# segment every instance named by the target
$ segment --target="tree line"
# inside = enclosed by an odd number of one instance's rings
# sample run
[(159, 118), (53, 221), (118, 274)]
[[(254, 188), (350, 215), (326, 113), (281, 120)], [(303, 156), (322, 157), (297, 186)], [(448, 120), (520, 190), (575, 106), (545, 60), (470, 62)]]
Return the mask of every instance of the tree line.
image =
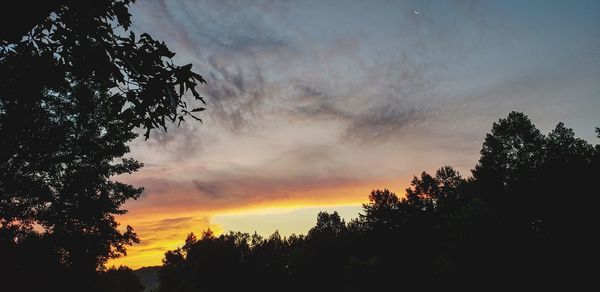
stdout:
[(230, 232), (217, 236), (208, 229), (198, 237), (191, 233), (182, 248), (166, 252), (159, 274), (159, 291), (508, 291), (574, 289), (586, 287), (594, 278), (593, 266), (597, 252), (598, 218), (595, 201), (598, 194), (598, 176), (600, 169), (600, 148), (574, 136), (573, 131), (560, 123), (548, 135), (543, 135), (523, 113), (513, 112), (494, 124), (483, 145), (480, 158), (470, 177), (464, 177), (451, 167), (443, 166), (433, 174), (425, 173), (414, 177), (404, 196), (399, 196), (386, 189), (372, 191), (358, 218), (346, 223), (337, 212), (318, 214), (316, 225), (305, 235), (280, 236), (278, 232), (264, 238), (256, 234)]
[[(321, 213), (309, 234), (283, 238), (276, 233), (266, 239), (254, 234), (232, 233), (217, 236), (207, 231), (198, 238), (190, 235), (181, 249), (167, 252), (160, 273), (160, 291), (193, 291), (288, 290), (293, 291), (354, 290), (515, 290), (551, 288), (572, 289), (592, 278), (598, 225), (594, 202), (598, 192), (599, 148), (575, 137), (573, 131), (560, 124), (546, 136), (540, 133), (523, 113), (514, 113), (494, 124), (484, 143), (480, 160), (467, 179), (448, 166), (432, 175), (425, 173), (415, 178), (404, 196), (398, 196), (387, 190), (374, 190), (359, 219), (345, 222), (335, 213)], [(142, 133), (147, 140), (153, 130), (166, 130), (188, 119), (198, 121), (205, 102), (195, 88), (206, 81), (188, 65), (177, 65), (167, 44), (131, 30), (130, 0), (49, 0), (42, 3), (18, 2), (16, 9), (2, 9), (10, 23), (0, 31), (0, 291), (138, 291), (143, 289), (129, 268), (104, 269), (106, 261), (126, 254), (126, 247), (139, 241), (133, 227), (120, 228), (115, 216), (126, 213), (122, 206), (128, 200), (138, 198), (144, 189), (117, 181), (115, 177), (137, 171), (144, 165), (127, 156), (129, 142)]]

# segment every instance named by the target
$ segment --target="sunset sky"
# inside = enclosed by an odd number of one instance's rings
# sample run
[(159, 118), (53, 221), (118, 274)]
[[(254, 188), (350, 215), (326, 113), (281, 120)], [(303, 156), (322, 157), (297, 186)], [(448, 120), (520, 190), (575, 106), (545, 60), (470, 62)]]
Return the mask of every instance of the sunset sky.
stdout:
[(132, 142), (130, 155), (146, 165), (136, 174), (117, 179), (146, 188), (141, 198), (124, 205), (130, 212), (118, 220), (135, 228), (142, 242), (129, 248), (129, 256), (108, 263), (136, 268), (160, 264), (164, 251), (180, 246), (188, 233), (210, 228), (217, 232), (232, 230), (269, 235), (278, 228), (281, 234), (305, 233), (315, 221), (317, 212), (338, 210), (346, 219), (356, 217), (372, 188), (388, 188), (402, 195), (413, 175), (451, 164), (467, 177), (478, 158), (483, 139), (493, 123), (513, 110), (523, 111), (545, 134), (561, 120), (585, 140), (596, 143), (594, 128), (600, 125), (600, 1), (240, 1), (142, 0), (132, 6), (133, 29), (164, 41), (176, 54), (178, 64), (189, 64), (208, 81), (201, 89), (207, 103), (203, 124), (190, 122), (169, 129), (168, 133), (155, 132), (147, 142), (140, 138)]

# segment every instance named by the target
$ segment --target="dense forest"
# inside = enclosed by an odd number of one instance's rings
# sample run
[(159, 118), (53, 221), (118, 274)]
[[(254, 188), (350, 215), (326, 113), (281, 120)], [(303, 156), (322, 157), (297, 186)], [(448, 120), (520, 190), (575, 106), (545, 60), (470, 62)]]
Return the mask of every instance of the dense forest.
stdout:
[(483, 145), (481, 156), (470, 177), (462, 177), (453, 167), (443, 166), (433, 174), (424, 172), (414, 178), (405, 195), (399, 196), (388, 190), (372, 190), (359, 218), (346, 223), (336, 212), (319, 214), (315, 226), (305, 235), (292, 235), (283, 239), (277, 232), (266, 238), (253, 234), (231, 232), (217, 236), (208, 229), (197, 238), (193, 233), (188, 236), (183, 247), (166, 253), (159, 274), (159, 291), (510, 291), (572, 289), (584, 287), (594, 278), (593, 268), (597, 252), (598, 218), (594, 202), (598, 194), (598, 175), (600, 171), (600, 147), (574, 137), (573, 131), (560, 123), (547, 135), (543, 135), (523, 113), (513, 112), (494, 124)]

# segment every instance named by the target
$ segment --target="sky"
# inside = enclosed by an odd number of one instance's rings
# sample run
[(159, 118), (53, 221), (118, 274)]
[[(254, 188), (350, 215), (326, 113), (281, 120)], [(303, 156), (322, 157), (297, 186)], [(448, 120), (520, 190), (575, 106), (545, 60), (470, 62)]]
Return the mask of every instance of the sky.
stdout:
[(117, 179), (146, 188), (140, 199), (126, 203), (129, 213), (117, 219), (124, 225), (133, 225), (142, 242), (128, 249), (128, 256), (108, 263), (136, 268), (160, 264), (165, 251), (180, 246), (189, 232), (200, 233), (208, 227), (219, 233), (230, 230), (269, 235), (277, 229), (282, 235), (306, 233), (315, 222), (318, 211), (338, 211), (347, 220), (357, 217), (371, 190), (388, 188), (402, 196), (413, 175), (451, 164), (466, 177), (477, 161), (483, 140), (493, 123), (514, 110), (525, 112), (542, 132), (547, 133), (561, 120), (579, 136), (595, 144), (594, 128), (600, 124), (600, 1), (313, 1), (145, 0), (132, 5), (133, 31), (148, 33), (167, 44), (176, 53), (175, 62), (192, 65), (208, 81), (200, 89), (207, 102), (202, 124), (189, 122), (165, 132), (153, 132), (150, 140), (137, 139), (130, 144), (132, 156), (146, 165), (139, 173)]

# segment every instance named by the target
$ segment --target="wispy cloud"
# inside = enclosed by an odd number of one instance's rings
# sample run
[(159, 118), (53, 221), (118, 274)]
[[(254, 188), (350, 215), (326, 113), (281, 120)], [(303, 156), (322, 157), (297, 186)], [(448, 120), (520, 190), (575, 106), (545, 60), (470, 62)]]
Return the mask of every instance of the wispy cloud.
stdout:
[(232, 64), (221, 58), (211, 57), (209, 63), (212, 69), (207, 78), (210, 82), (203, 90), (208, 98), (208, 104), (211, 109), (208, 113), (215, 121), (228, 130), (237, 132), (251, 122), (255, 117), (261, 113), (261, 107), (266, 99), (268, 99), (271, 93), (266, 90), (264, 77), (259, 66), (253, 65), (246, 69), (240, 67)]
[[(405, 184), (413, 174), (450, 163), (466, 174), (477, 159), (479, 147), (492, 122), (514, 109), (525, 110), (541, 128), (553, 126), (558, 118), (594, 139), (593, 126), (599, 124), (600, 41), (598, 3), (536, 3), (460, 1), (335, 1), (149, 0), (136, 3), (133, 10), (134, 27), (164, 41), (177, 53), (176, 62), (190, 63), (209, 83), (200, 87), (207, 100), (207, 111), (203, 112), (203, 124), (189, 123), (132, 143), (132, 155), (147, 165), (141, 172), (122, 180), (147, 188), (140, 200), (126, 204), (130, 212), (125, 219), (139, 231), (148, 253), (160, 260), (160, 248), (172, 246), (196, 226), (209, 226), (211, 216), (227, 210), (293, 202), (315, 203), (356, 201), (365, 198), (371, 188)], [(179, 231), (164, 233), (170, 226)]]

